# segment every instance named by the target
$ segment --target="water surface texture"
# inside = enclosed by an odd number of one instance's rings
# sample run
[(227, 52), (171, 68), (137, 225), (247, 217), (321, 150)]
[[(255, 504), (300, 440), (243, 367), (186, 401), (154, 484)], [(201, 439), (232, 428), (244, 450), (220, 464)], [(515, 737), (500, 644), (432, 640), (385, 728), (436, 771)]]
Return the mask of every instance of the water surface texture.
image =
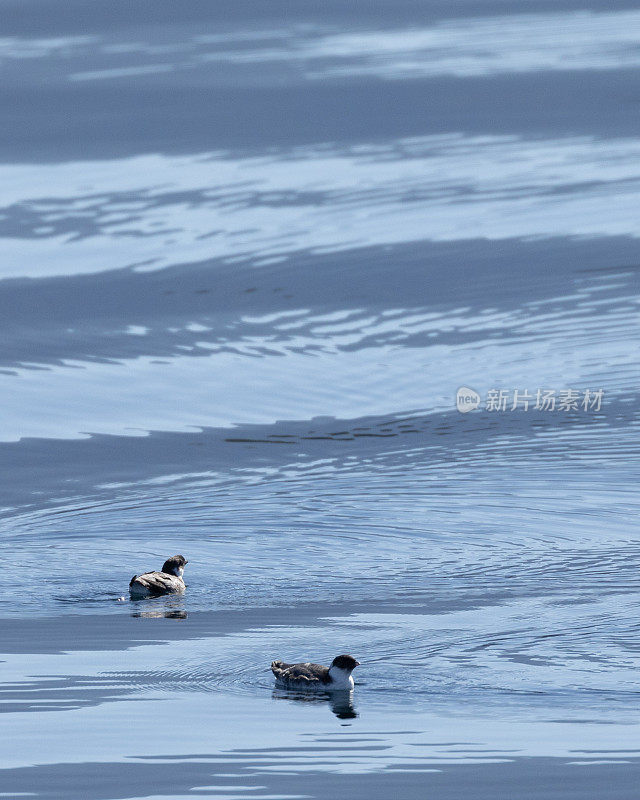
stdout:
[[(4, 572), (0, 597), (0, 797), (63, 800), (365, 798), (632, 800), (640, 780), (639, 459), (640, 5), (621, 1), (398, 0), (226, 2), (0, 0), (0, 246), (0, 508)], [(353, 696), (311, 698), (273, 689), (271, 659), (329, 661), (343, 651), (360, 659)], [(130, 602), (127, 581), (179, 551), (189, 559), (185, 597)], [(455, 407), (460, 386), (479, 393), (480, 407), (463, 415)], [(537, 389), (556, 392), (555, 409), (534, 408)], [(504, 411), (486, 409), (493, 389), (510, 394)], [(564, 409), (558, 398), (568, 389), (582, 399)]]

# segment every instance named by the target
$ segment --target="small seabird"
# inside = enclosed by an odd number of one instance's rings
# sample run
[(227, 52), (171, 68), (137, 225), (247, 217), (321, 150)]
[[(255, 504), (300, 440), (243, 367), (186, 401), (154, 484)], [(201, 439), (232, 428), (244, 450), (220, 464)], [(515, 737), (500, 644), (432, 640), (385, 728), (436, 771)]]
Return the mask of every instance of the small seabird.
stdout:
[(351, 673), (360, 663), (350, 655), (339, 655), (333, 661), (329, 668), (310, 662), (291, 664), (277, 660), (272, 662), (271, 669), (276, 679), (276, 685), (281, 688), (326, 691), (351, 691), (354, 687), (354, 682)]
[(179, 593), (183, 593), (186, 587), (183, 578), (184, 568), (188, 561), (181, 555), (175, 555), (164, 562), (161, 571), (150, 572), (139, 575), (134, 575), (129, 584), (130, 597), (136, 598)]

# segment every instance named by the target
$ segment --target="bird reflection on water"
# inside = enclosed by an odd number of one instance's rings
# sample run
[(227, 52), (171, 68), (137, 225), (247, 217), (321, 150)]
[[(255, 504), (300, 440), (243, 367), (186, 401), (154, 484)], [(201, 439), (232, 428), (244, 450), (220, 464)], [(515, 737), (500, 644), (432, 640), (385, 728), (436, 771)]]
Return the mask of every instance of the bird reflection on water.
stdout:
[(332, 711), (338, 719), (353, 719), (358, 717), (358, 713), (355, 708), (353, 702), (353, 691), (335, 692), (309, 693), (301, 691), (274, 689), (272, 695), (272, 699), (283, 700), (289, 700), (295, 702), (320, 704), (321, 703), (329, 703)]
[(135, 610), (131, 611), (131, 616), (135, 618), (152, 618), (185, 619), (189, 616), (184, 607), (184, 598), (180, 597), (170, 599), (166, 597), (148, 598), (131, 598), (130, 601), (134, 606)]

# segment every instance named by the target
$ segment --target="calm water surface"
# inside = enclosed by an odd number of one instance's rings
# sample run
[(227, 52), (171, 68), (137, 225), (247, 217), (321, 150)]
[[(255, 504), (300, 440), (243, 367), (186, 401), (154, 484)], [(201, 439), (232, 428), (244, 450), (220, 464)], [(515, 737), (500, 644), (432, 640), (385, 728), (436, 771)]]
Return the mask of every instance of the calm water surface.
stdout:
[[(631, 2), (475, 2), (237, 3), (108, 3), (3, 0), (0, 54), (4, 119), (0, 134), (0, 466), (4, 579), (0, 588), (0, 797), (58, 800), (362, 798), (635, 798), (640, 774), (639, 410), (640, 138), (638, 134), (639, 7)], [(272, 689), (271, 659), (328, 661), (343, 651), (360, 659), (353, 696), (307, 698)], [(599, 409), (457, 413), (454, 394), (461, 385), (476, 390), (604, 390)], [(174, 551), (189, 558), (185, 597), (131, 602), (123, 596), (132, 573), (156, 568)]]

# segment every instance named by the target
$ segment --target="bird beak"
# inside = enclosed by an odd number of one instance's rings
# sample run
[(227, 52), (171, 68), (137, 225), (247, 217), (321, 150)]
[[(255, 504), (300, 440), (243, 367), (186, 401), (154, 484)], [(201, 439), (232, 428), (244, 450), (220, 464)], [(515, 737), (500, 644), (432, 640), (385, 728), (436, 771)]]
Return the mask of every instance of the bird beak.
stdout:
[(356, 667), (360, 665), (360, 662), (356, 661), (355, 665)]

